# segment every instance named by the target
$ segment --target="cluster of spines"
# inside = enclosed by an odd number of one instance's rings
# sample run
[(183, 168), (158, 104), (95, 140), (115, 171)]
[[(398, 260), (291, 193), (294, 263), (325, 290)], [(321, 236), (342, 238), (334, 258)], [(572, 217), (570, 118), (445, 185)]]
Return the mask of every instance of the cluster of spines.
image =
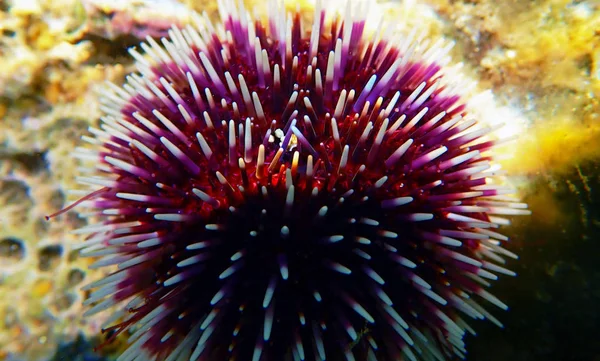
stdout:
[[(206, 17), (181, 30), (173, 28), (161, 46), (152, 39), (141, 45), (146, 57), (131, 49), (140, 73), (129, 75), (123, 89), (112, 85), (106, 93), (101, 129), (91, 129), (95, 137), (83, 138), (96, 146), (97, 150), (78, 149), (77, 157), (101, 162), (92, 171), (102, 175), (80, 177), (80, 183), (103, 187), (94, 199), (83, 201), (105, 220), (76, 232), (90, 235), (84, 245), (86, 255), (102, 256), (92, 267), (117, 265), (118, 271), (90, 286), (89, 315), (128, 301), (105, 325), (119, 333), (135, 325), (131, 347), (118, 360), (193, 360), (210, 358), (211, 337), (219, 326), (220, 307), (232, 285), (226, 281), (242, 270), (246, 249), (234, 250), (217, 274), (223, 285), (211, 296), (207, 313), (190, 318), (189, 304), (182, 302), (192, 278), (201, 276), (220, 235), (227, 231), (229, 217), (244, 208), (248, 199), (280, 200), (283, 219), (297, 217), (298, 203), (323, 202), (306, 220), (317, 223), (343, 204), (368, 205), (376, 203), (386, 220), (362, 216), (342, 221), (374, 229), (348, 238), (343, 228), (321, 238), (322, 245), (346, 243), (365, 265), (359, 270), (332, 259), (322, 260), (328, 269), (344, 276), (363, 272), (373, 283), (371, 291), (377, 306), (363, 304), (341, 291), (338, 299), (374, 328), (385, 321), (395, 334), (381, 331), (383, 345), (367, 333), (366, 358), (374, 361), (381, 352), (390, 359), (442, 359), (450, 354), (464, 355), (462, 337), (469, 328), (452, 308), (476, 319), (486, 318), (500, 323), (471, 298), (475, 294), (502, 308), (507, 307), (484, 289), (495, 273), (514, 274), (501, 266), (504, 256), (517, 257), (500, 246), (506, 238), (492, 230), (505, 222), (493, 214), (523, 214), (525, 206), (502, 196), (512, 190), (490, 183), (497, 173), (487, 154), (495, 142), (485, 136), (492, 131), (463, 116), (464, 106), (441, 72), (447, 48), (436, 45), (427, 48), (412, 35), (396, 44), (393, 36), (377, 31), (370, 38), (364, 33), (365, 23), (348, 9), (344, 18), (328, 21), (318, 5), (308, 40), (301, 32), (300, 14), (287, 17), (279, 5), (266, 26), (253, 22), (244, 9), (227, 3), (220, 6), (224, 28), (214, 28)], [(424, 297), (417, 305), (399, 302), (416, 309), (399, 309), (383, 288), (386, 275), (367, 265), (374, 247), (402, 267), (395, 273)], [(277, 285), (291, 277), (287, 254), (276, 256), (278, 275), (271, 278), (261, 298), (265, 317), (251, 356), (252, 361), (273, 357), (268, 350), (275, 315), (272, 302)], [(308, 327), (313, 338), (307, 342), (297, 331), (286, 358), (325, 360), (329, 356), (323, 334), (328, 326), (300, 315), (298, 327)], [(349, 344), (359, 341), (359, 330), (343, 315), (337, 315)], [(291, 224), (277, 224), (280, 239), (290, 238)], [(196, 241), (181, 238), (190, 226), (197, 232)], [(229, 352), (233, 355), (238, 328), (234, 328)], [(263, 209), (258, 221), (268, 223), (270, 215)], [(356, 359), (350, 347), (343, 353), (346, 360)], [(313, 302), (320, 303), (323, 295), (314, 289)], [(261, 229), (250, 229), (248, 237), (256, 237)], [(399, 231), (408, 231), (414, 239), (404, 239)]]

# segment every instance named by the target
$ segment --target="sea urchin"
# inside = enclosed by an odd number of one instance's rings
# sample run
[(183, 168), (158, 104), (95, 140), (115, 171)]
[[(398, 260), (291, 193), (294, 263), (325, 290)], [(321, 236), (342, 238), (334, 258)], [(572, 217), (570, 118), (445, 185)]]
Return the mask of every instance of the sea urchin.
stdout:
[(300, 11), (287, 14), (282, 4), (271, 1), (267, 21), (252, 18), (241, 5), (225, 0), (220, 9), (222, 25), (213, 26), (207, 17), (195, 16), (195, 26), (172, 29), (161, 45), (149, 37), (141, 46), (145, 55), (132, 49), (139, 73), (129, 75), (123, 88), (111, 85), (104, 96), (101, 129), (92, 129), (93, 137), (84, 137), (94, 148), (77, 150), (77, 157), (96, 162), (91, 175), (78, 178), (80, 183), (94, 187), (82, 201), (100, 221), (76, 231), (87, 236), (82, 253), (100, 258), (91, 267), (116, 267), (110, 275), (87, 286), (90, 292), (87, 315), (111, 308), (118, 309), (105, 325), (114, 335), (129, 331), (129, 346), (119, 361), (182, 360), (293, 361), (304, 360), (442, 360), (464, 356), (463, 334), (471, 330), (462, 317), (496, 320), (480, 304), (481, 300), (506, 309), (504, 304), (484, 289), (499, 274), (514, 274), (500, 265), (514, 255), (500, 246), (507, 239), (494, 230), (505, 221), (493, 215), (527, 213), (525, 204), (509, 202), (490, 155), (495, 144), (488, 127), (469, 117), (458, 84), (450, 80), (445, 69), (448, 47), (427, 44), (414, 34), (403, 37), (385, 24), (372, 32), (365, 27), (364, 8), (349, 8), (342, 17), (317, 7), (310, 24)]

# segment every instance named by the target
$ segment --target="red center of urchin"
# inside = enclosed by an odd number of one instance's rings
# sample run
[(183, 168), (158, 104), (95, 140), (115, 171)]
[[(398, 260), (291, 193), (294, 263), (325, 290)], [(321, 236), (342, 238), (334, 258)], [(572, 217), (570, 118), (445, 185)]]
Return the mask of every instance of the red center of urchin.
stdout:
[[(441, 68), (446, 50), (402, 38), (366, 33), (364, 20), (326, 20), (325, 12), (317, 11), (311, 30), (303, 32), (299, 13), (287, 18), (278, 9), (267, 23), (248, 23), (245, 10), (223, 10), (223, 29), (216, 30), (204, 19), (197, 19), (197, 28), (173, 29), (160, 47), (153, 39), (142, 45), (146, 57), (133, 50), (140, 73), (130, 75), (123, 89), (113, 86), (105, 98), (102, 130), (95, 130), (97, 151), (80, 153), (83, 158), (97, 157), (102, 177), (81, 178), (83, 183), (106, 187), (89, 204), (100, 212), (104, 222), (79, 230), (91, 234), (87, 241), (89, 255), (104, 256), (94, 266), (118, 265), (118, 271), (91, 285), (90, 315), (126, 300), (125, 312), (110, 329), (121, 332), (134, 325), (133, 344), (122, 358), (258, 360), (363, 358), (383, 360), (415, 359), (414, 350), (431, 355), (461, 352), (465, 325), (457, 311), (475, 318), (492, 317), (469, 296), (476, 294), (504, 308), (503, 304), (483, 289), (484, 278), (496, 279), (491, 272), (512, 273), (491, 262), (502, 263), (501, 255), (513, 255), (499, 246), (500, 235), (489, 230), (497, 226), (487, 215), (513, 209), (493, 199), (504, 190), (487, 182), (490, 176), (488, 129), (466, 118), (460, 97), (447, 88)], [(359, 333), (368, 324), (369, 332), (361, 337)]]

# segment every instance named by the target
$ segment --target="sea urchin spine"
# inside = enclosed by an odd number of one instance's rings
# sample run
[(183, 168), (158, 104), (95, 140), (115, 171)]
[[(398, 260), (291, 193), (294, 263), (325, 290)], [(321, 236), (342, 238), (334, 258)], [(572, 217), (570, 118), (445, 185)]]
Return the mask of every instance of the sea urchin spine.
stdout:
[(111, 85), (104, 96), (101, 129), (92, 129), (91, 149), (78, 149), (77, 157), (97, 162), (90, 175), (78, 179), (96, 192), (82, 202), (101, 222), (77, 230), (87, 236), (82, 253), (99, 258), (91, 267), (116, 267), (110, 275), (87, 286), (90, 292), (88, 315), (111, 308), (118, 309), (104, 327), (117, 335), (130, 330), (130, 346), (118, 361), (181, 360), (293, 361), (304, 360), (443, 360), (464, 355), (463, 335), (471, 329), (462, 317), (498, 321), (480, 305), (481, 299), (504, 309), (508, 307), (484, 289), (499, 274), (514, 275), (503, 266), (505, 257), (517, 257), (501, 246), (507, 239), (494, 230), (505, 222), (495, 214), (527, 214), (526, 205), (507, 201), (508, 188), (502, 186), (491, 152), (495, 144), (486, 125), (469, 118), (458, 88), (445, 71), (448, 47), (427, 44), (413, 34), (406, 37), (382, 26), (374, 33), (365, 28), (364, 8), (348, 8), (344, 16), (332, 15), (317, 4), (312, 24), (305, 24), (301, 12), (287, 14), (280, 3), (270, 2), (268, 22), (252, 18), (243, 7), (224, 0), (220, 7), (222, 25), (213, 26), (207, 16), (195, 18), (195, 26), (173, 28), (160, 44), (149, 37), (141, 46), (144, 54), (132, 49), (139, 73), (129, 75), (123, 88)]

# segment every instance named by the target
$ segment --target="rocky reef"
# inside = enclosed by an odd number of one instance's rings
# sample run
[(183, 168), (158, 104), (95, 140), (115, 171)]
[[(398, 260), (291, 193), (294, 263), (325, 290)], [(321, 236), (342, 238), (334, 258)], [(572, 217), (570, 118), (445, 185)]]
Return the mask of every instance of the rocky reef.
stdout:
[[(408, 30), (415, 27), (430, 35), (456, 41), (452, 55), (481, 89), (493, 89), (472, 106), (486, 116), (492, 106), (497, 120), (508, 119), (512, 125), (508, 131), (519, 138), (505, 151), (516, 156), (503, 164), (533, 210), (533, 217), (514, 226), (515, 252), (523, 255), (520, 272), (526, 276), (502, 282), (497, 292), (516, 308), (507, 318), (505, 331), (487, 330), (475, 341), (469, 360), (538, 360), (564, 350), (559, 346), (544, 343), (567, 331), (557, 326), (561, 317), (593, 337), (598, 333), (598, 315), (557, 315), (553, 322), (547, 320), (559, 307), (592, 307), (600, 302), (600, 276), (588, 255), (600, 250), (591, 240), (599, 235), (600, 216), (597, 212), (598, 162), (600, 155), (600, 28), (600, 3), (593, 1), (542, 0), (532, 1), (404, 0), (380, 2), (375, 9), (392, 20), (403, 12), (402, 19), (413, 19), (397, 25)], [(87, 267), (92, 260), (78, 257), (79, 236), (70, 232), (85, 222), (72, 212), (48, 222), (43, 218), (83, 195), (74, 190), (80, 164), (71, 155), (90, 125), (97, 123), (102, 105), (98, 101), (97, 91), (108, 81), (120, 84), (127, 73), (135, 70), (127, 50), (149, 36), (159, 38), (173, 25), (187, 24), (192, 11), (206, 11), (210, 17), (216, 14), (216, 2), (207, 0), (0, 0), (0, 231), (0, 360), (49, 360), (66, 344), (81, 344), (83, 338), (97, 336), (105, 315), (83, 319), (81, 302), (86, 296), (79, 287), (95, 277)], [(575, 354), (555, 360), (600, 360), (598, 341), (574, 345)], [(510, 331), (522, 326), (539, 345), (532, 351)], [(562, 285), (569, 285), (568, 291), (579, 296), (573, 299), (561, 296)], [(312, 1), (289, 1), (289, 6), (312, 7)], [(500, 348), (506, 352), (484, 355), (486, 347)], [(261, 1), (245, 1), (261, 11)], [(545, 311), (531, 312), (539, 303)]]

